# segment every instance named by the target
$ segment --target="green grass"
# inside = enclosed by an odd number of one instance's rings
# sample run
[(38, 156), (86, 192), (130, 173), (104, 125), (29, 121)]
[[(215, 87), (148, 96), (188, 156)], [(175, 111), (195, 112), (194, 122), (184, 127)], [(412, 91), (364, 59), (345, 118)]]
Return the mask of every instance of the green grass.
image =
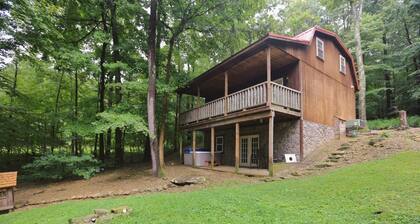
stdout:
[[(218, 187), (199, 191), (184, 193), (160, 193), (143, 196), (134, 196), (97, 200), (71, 201), (46, 207), (14, 212), (10, 214), (0, 216), (0, 223), (66, 223), (68, 218), (81, 216), (89, 214), (95, 208), (110, 208), (118, 206), (127, 205), (134, 209), (133, 213), (129, 216), (114, 219), (111, 223), (420, 223), (420, 152), (406, 152), (381, 160), (359, 164), (333, 171), (321, 176), (315, 176), (298, 179), (248, 185)], [(382, 214), (373, 214), (380, 210)]]
[[(392, 129), (398, 128), (400, 125), (400, 123), (399, 118), (391, 118), (389, 119), (382, 119), (368, 120), (368, 125), (369, 129), (375, 130)], [(408, 119), (408, 123), (410, 127), (420, 127), (420, 116), (410, 116), (406, 119)]]

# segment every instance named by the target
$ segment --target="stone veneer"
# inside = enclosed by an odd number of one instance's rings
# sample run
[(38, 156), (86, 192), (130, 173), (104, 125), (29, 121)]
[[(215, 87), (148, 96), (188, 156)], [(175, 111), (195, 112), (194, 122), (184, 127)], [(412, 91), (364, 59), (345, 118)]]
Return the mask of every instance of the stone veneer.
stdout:
[[(299, 162), (300, 160), (300, 120), (281, 121), (275, 122), (274, 127), (273, 158), (275, 162), (285, 162), (284, 154), (295, 154)], [(327, 142), (335, 137), (335, 129), (332, 127), (304, 120), (303, 123), (304, 149), (304, 156), (308, 155), (312, 151), (322, 144)], [(267, 122), (256, 125), (248, 126), (240, 126), (240, 136), (249, 135), (259, 135), (260, 152), (259, 155), (259, 168), (267, 168), (268, 146), (267, 148), (268, 138), (268, 126)], [(224, 150), (222, 158), (222, 164), (227, 165), (234, 166), (234, 153), (235, 135), (233, 125), (231, 127), (220, 130), (216, 130), (215, 136), (224, 136)], [(210, 148), (210, 132), (208, 129), (205, 133), (204, 146)]]
[(275, 162), (285, 162), (284, 154), (296, 154), (298, 161), (300, 160), (299, 156), (300, 148), (300, 135), (299, 120), (291, 120), (293, 121), (276, 122), (274, 126), (274, 141), (273, 154), (273, 158)]
[(303, 127), (304, 149), (304, 156), (308, 155), (310, 153), (315, 150), (315, 149), (321, 145), (326, 143), (331, 140), (335, 138), (335, 128), (321, 124), (308, 121), (304, 120), (303, 123)]

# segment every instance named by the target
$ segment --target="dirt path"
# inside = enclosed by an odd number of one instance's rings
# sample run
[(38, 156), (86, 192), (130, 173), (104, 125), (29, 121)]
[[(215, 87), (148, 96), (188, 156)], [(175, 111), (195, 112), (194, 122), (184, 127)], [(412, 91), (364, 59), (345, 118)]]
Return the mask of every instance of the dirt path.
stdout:
[[(202, 169), (195, 169), (190, 167), (168, 162), (165, 178), (157, 178), (151, 177), (151, 170), (144, 166), (133, 166), (107, 171), (88, 180), (66, 181), (48, 184), (20, 184), (15, 196), (17, 208), (27, 208), (33, 206), (69, 200), (107, 197), (136, 194), (143, 194), (162, 191), (173, 192), (190, 191), (208, 187), (229, 184), (254, 183), (268, 180), (263, 177), (253, 177), (224, 172), (213, 171)], [(356, 138), (347, 138), (332, 141), (315, 152), (307, 156), (302, 163), (294, 164), (283, 164), (279, 167), (275, 178), (296, 178), (309, 175), (317, 175), (329, 170), (355, 163), (382, 158), (400, 151), (413, 150), (420, 150), (420, 128), (413, 128), (402, 131), (377, 131), (363, 134)], [(206, 182), (202, 184), (178, 187), (170, 183), (170, 179), (183, 176), (201, 176), (206, 178)]]

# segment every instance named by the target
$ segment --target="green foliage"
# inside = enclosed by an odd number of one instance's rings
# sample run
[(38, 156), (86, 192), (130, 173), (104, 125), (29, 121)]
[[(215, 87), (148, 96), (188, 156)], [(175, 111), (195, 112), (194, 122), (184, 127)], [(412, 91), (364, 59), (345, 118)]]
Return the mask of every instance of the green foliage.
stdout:
[(84, 216), (97, 208), (103, 208), (108, 209), (124, 205), (133, 208), (133, 212), (129, 215), (112, 220), (111, 223), (209, 223), (344, 223), (418, 223), (420, 219), (419, 213), (420, 197), (418, 190), (420, 174), (420, 152), (406, 152), (386, 159), (359, 164), (332, 171), (322, 175), (248, 185), (231, 182), (226, 186), (222, 186), (190, 192), (172, 193), (161, 193), (92, 200), (71, 201), (42, 207), (22, 210), (0, 216), (0, 223), (13, 223), (17, 224), (36, 223), (66, 223), (69, 218)]
[[(391, 118), (389, 119), (382, 119), (368, 120), (368, 127), (371, 129), (375, 130), (392, 129), (398, 128), (400, 125), (400, 123), (399, 118)], [(420, 116), (409, 116), (407, 119), (410, 127), (420, 127)]]
[(103, 112), (98, 114), (99, 120), (93, 123), (95, 127), (95, 132), (98, 133), (104, 132), (109, 129), (124, 128), (132, 132), (139, 133), (148, 134), (148, 130), (147, 126), (145, 122), (141, 116), (128, 113)]
[(99, 168), (100, 163), (95, 159), (88, 155), (78, 156), (73, 156), (65, 154), (49, 154), (37, 158), (31, 163), (24, 166), (23, 171), (25, 178), (33, 180), (50, 180), (54, 181), (73, 178), (81, 178), (88, 179), (95, 175)]

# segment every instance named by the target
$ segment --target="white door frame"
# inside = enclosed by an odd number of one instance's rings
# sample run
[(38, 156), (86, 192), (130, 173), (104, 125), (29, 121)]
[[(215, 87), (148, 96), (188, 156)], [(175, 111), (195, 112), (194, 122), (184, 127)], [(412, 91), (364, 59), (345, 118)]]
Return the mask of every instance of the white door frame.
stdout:
[[(260, 149), (259, 144), (259, 135), (247, 135), (245, 136), (240, 136), (240, 166), (245, 167), (258, 167), (258, 153)], [(256, 150), (253, 151), (252, 139), (254, 139), (256, 138), (258, 139), (256, 143)], [(254, 162), (252, 162), (252, 153), (254, 153), (256, 158)], [(245, 146), (247, 149), (242, 148)]]

